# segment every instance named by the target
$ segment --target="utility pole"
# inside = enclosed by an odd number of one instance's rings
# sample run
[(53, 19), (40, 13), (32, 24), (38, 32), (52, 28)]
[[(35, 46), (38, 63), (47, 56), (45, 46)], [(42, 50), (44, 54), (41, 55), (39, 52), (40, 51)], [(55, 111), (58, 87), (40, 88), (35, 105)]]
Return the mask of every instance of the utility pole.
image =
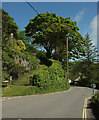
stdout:
[(68, 37), (67, 36), (66, 42), (67, 44), (66, 46), (67, 50), (66, 48), (67, 56), (67, 76), (66, 77), (68, 82)]

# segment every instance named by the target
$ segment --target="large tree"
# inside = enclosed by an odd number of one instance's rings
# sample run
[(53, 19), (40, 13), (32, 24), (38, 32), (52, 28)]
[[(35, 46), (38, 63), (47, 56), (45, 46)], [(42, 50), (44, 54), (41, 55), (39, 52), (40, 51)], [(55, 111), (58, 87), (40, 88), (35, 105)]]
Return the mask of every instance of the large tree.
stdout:
[(18, 35), (17, 37), (18, 33), (18, 27), (14, 21), (15, 20), (11, 17), (9, 15), (6, 11), (2, 10), (2, 39), (4, 40), (9, 37), (10, 34), (13, 33), (15, 38), (17, 39)]
[(33, 43), (39, 44), (39, 45), (44, 47), (45, 48), (47, 53), (47, 57), (51, 58), (51, 53), (52, 55), (53, 49), (54, 51), (56, 47), (58, 52), (60, 52), (61, 50), (61, 46), (64, 46), (64, 47), (62, 47), (62, 52), (63, 50), (63, 48), (65, 49), (66, 40), (68, 36), (69, 44), (69, 49), (70, 55), (71, 57), (75, 57), (77, 58), (83, 55), (85, 55), (85, 51), (83, 47), (85, 45), (85, 41), (81, 35), (78, 31), (79, 29), (75, 20), (74, 22), (69, 18), (65, 18), (57, 16), (56, 14), (47, 12), (48, 13), (39, 14), (34, 18), (30, 20), (30, 21), (26, 27), (26, 34), (27, 36), (31, 36), (33, 39), (34, 40)]
[(98, 52), (91, 39), (89, 34), (87, 32), (85, 35), (86, 46), (84, 48), (86, 51), (86, 55), (87, 56), (83, 57), (83, 61), (75, 62), (75, 65), (73, 66), (73, 70), (72, 72), (74, 73), (79, 72), (77, 73), (81, 72), (82, 73), (81, 78), (82, 78), (80, 82), (81, 82), (81, 84), (85, 85), (89, 85), (89, 86), (94, 82), (98, 84), (98, 88), (99, 87), (98, 76), (98, 70), (97, 72), (99, 64), (99, 63), (96, 62), (97, 56), (97, 52)]
[(26, 45), (31, 44), (32, 40), (32, 38), (31, 37), (27, 37), (25, 31), (25, 30), (21, 31), (18, 31), (18, 40), (22, 40), (25, 44)]
[(2, 50), (5, 51), (3, 50), (8, 51), (6, 50), (11, 49), (11, 41), (9, 39), (12, 32), (13, 34), (15, 39), (19, 38), (18, 37), (18, 27), (14, 21), (15, 20), (11, 17), (10, 17), (8, 13), (2, 9), (1, 8), (2, 12)]
[(86, 72), (84, 71), (87, 78), (87, 82), (88, 80), (90, 84), (91, 83), (95, 81), (93, 77), (93, 74), (96, 68), (95, 67), (95, 63), (97, 58), (97, 54), (98, 52), (95, 46), (90, 38), (89, 34), (87, 33), (86, 32), (85, 38), (87, 45), (86, 43), (85, 50), (86, 50), (85, 63), (84, 61), (86, 68)]
[(98, 52), (91, 39), (90, 38), (89, 34), (87, 32), (85, 36), (86, 43), (87, 43), (85, 47), (86, 53), (86, 57), (85, 57), (88, 62), (94, 62), (97, 58), (97, 54)]

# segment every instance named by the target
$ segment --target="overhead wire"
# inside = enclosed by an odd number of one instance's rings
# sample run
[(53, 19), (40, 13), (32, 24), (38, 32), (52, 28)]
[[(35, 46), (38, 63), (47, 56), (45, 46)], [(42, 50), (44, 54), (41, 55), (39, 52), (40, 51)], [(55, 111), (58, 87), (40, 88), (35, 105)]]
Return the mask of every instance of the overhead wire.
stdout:
[(27, 0), (26, 0), (25, 0), (30, 7), (38, 14), (40, 13), (30, 4)]

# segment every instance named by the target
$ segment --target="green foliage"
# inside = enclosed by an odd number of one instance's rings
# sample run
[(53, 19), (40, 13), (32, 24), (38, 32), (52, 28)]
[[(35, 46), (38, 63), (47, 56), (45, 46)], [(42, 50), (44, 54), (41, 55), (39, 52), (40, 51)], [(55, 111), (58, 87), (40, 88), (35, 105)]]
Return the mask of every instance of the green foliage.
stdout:
[[(7, 78), (7, 74), (8, 76), (12, 75), (14, 79), (17, 79), (19, 74), (23, 73), (24, 70), (25, 72), (25, 68), (20, 65), (21, 64), (16, 64), (14, 60), (15, 55), (14, 57), (14, 51), (10, 51), (11, 49), (8, 51), (3, 51), (3, 56), (2, 54), (3, 60), (2, 62), (3, 66), (3, 72), (4, 74), (3, 75), (6, 80)], [(18, 53), (17, 52), (17, 54), (18, 54)]]
[(98, 120), (99, 116), (99, 90), (98, 93), (97, 91), (93, 97), (92, 96), (91, 103), (91, 107), (94, 115), (96, 119), (97, 120)]
[(55, 52), (55, 48), (59, 49), (57, 53), (60, 54), (61, 60), (63, 57), (64, 53), (66, 46), (65, 47), (66, 41), (67, 36), (69, 39), (69, 52), (71, 52), (70, 56), (74, 58), (79, 58), (81, 56), (85, 55), (85, 51), (83, 47), (84, 44), (85, 46), (85, 41), (78, 31), (80, 29), (77, 27), (77, 23), (69, 19), (71, 18), (65, 18), (57, 16), (56, 14), (47, 12), (48, 13), (39, 14), (34, 18), (30, 20), (29, 24), (25, 27), (26, 29), (26, 35), (31, 37), (34, 38), (33, 44), (35, 43), (41, 45), (39, 46), (43, 46), (46, 50), (47, 51), (46, 56), (49, 58), (53, 57), (51, 56), (53, 49)]
[(45, 88), (49, 87), (50, 83), (50, 79), (48, 70), (42, 70), (40, 73), (36, 74), (33, 76), (34, 84), (34, 85), (38, 87)]
[(18, 31), (18, 40), (22, 40), (25, 45), (27, 45), (31, 43), (32, 41), (31, 37), (27, 37), (25, 31)]
[(2, 38), (4, 43), (5, 41), (4, 42), (5, 38), (8, 38), (11, 33), (13, 33), (15, 38), (17, 39), (18, 29), (18, 27), (14, 21), (14, 19), (8, 15), (8, 13), (3, 10), (2, 11)]
[(46, 57), (46, 53), (45, 52), (41, 50), (42, 51), (38, 51), (36, 55), (37, 55), (37, 56), (40, 60), (40, 64), (44, 64), (49, 67), (50, 66), (52, 65), (52, 61), (50, 60)]
[[(26, 37), (26, 35), (24, 31), (22, 31), (18, 32), (18, 27), (15, 22), (14, 24), (14, 19), (9, 16), (8, 13), (3, 10), (3, 18), (2, 22), (3, 28), (3, 34), (2, 52), (3, 62), (2, 60), (3, 68), (2, 66), (3, 72), (3, 77), (2, 75), (3, 80), (9, 80), (11, 75), (13, 80), (14, 81), (12, 81), (15, 86), (10, 85), (8, 83), (8, 87), (7, 88), (3, 88), (3, 96), (9, 96), (26, 95), (40, 93), (45, 93), (62, 90), (65, 90), (69, 88), (69, 84), (65, 81), (64, 75), (64, 71), (63, 71), (59, 62), (49, 60), (46, 56), (46, 52), (42, 51), (39, 51), (35, 48), (31, 44), (33, 40), (36, 40), (37, 36), (33, 39)], [(56, 21), (56, 18), (55, 20), (56, 15), (54, 14), (50, 15), (48, 12), (47, 14), (52, 20), (47, 19), (49, 22), (50, 23), (48, 24), (44, 23), (44, 25), (47, 25), (48, 28), (45, 31), (43, 31), (43, 34), (47, 36), (48, 34), (48, 48), (47, 55), (49, 51), (50, 55), (52, 51), (55, 48), (54, 41), (49, 41), (50, 35), (50, 33), (54, 32), (53, 35), (54, 36), (60, 30), (62, 26), (60, 24), (59, 28), (57, 28), (59, 24), (55, 23), (55, 25), (54, 22), (57, 21), (57, 22), (61, 23), (60, 19), (58, 16)], [(16, 86), (17, 85), (24, 85), (28, 83), (29, 82), (27, 77), (31, 74), (28, 74), (28, 76), (24, 76), (27, 74), (25, 73), (31, 73), (29, 72), (33, 72), (32, 75), (34, 75), (34, 85), (38, 86), (36, 87), (30, 86), (24, 87), (26, 86)], [(39, 69), (39, 63), (47, 65), (42, 69)], [(10, 38), (9, 36), (12, 32), (14, 34), (14, 38)], [(49, 27), (48, 26), (50, 24), (51, 25), (50, 21), (52, 21), (53, 24), (51, 27), (52, 27), (52, 29)], [(42, 25), (37, 27), (40, 31), (41, 27), (43, 29)], [(34, 71), (37, 67), (38, 69), (36, 72)], [(51, 43), (52, 45), (53, 43), (54, 47), (50, 46)], [(42, 38), (42, 33), (40, 34), (39, 34)], [(41, 24), (40, 22), (39, 26)], [(51, 63), (54, 62), (53, 64)], [(35, 76), (34, 74), (35, 72)]]
[[(88, 86), (89, 86), (93, 83), (97, 84), (96, 85), (98, 89), (99, 87), (99, 83), (98, 79), (99, 81), (98, 72), (99, 74), (98, 69), (99, 63), (95, 61), (96, 57), (97, 51), (95, 48), (95, 47), (92, 42), (92, 39), (91, 41), (88, 33), (87, 33), (85, 38), (86, 42), (86, 46), (84, 48), (86, 51), (86, 55), (83, 59), (82, 57), (82, 60), (71, 62), (69, 62), (69, 78), (72, 80), (76, 80), (74, 79), (78, 78), (80, 72), (81, 73), (80, 78), (79, 85)], [(63, 63), (63, 68), (66, 72), (67, 67), (66, 66), (66, 60), (64, 60)]]
[(62, 68), (60, 63), (58, 62), (54, 62), (50, 67), (46, 69), (41, 71), (40, 73), (34, 75), (33, 78), (34, 83), (32, 83), (36, 86), (47, 89), (48, 88), (54, 87), (54, 88), (58, 87), (56, 88), (64, 88), (62, 89), (67, 88), (69, 88), (69, 85), (66, 81), (66, 79), (64, 75), (64, 70)]
[(25, 31), (18, 31), (18, 39), (21, 40), (25, 40)]
[[(80, 71), (81, 73), (81, 70), (79, 66), (80, 61), (70, 62), (69, 60), (68, 67), (69, 75), (69, 79), (73, 81), (74, 80), (77, 78), (78, 78), (79, 74)], [(67, 66), (67, 62), (66, 61), (62, 61), (62, 68), (64, 69), (65, 73), (66, 76)]]
[(60, 64), (58, 63), (53, 63), (52, 66), (49, 67), (49, 73), (52, 80), (54, 80), (57, 78), (54, 78), (58, 76), (59, 77), (64, 77), (64, 72)]
[[(21, 64), (22, 60), (24, 61), (27, 57), (28, 57), (28, 58), (27, 62), (29, 62), (29, 66), (32, 69), (36, 68), (36, 64), (38, 64), (38, 60), (34, 57), (31, 58), (33, 60), (29, 60), (31, 59), (28, 56), (30, 56), (29, 52), (26, 57), (26, 51), (25, 53), (26, 48), (25, 45), (22, 40), (17, 40), (19, 41), (15, 40), (18, 38), (18, 27), (14, 21), (14, 19), (8, 15), (8, 13), (3, 10), (2, 11), (2, 40), (3, 38), (2, 45), (2, 56), (3, 60), (2, 62), (3, 68), (2, 66), (3, 70), (3, 77), (4, 79), (8, 79), (8, 78), (11, 74), (15, 80), (16, 79), (21, 75), (19, 74), (23, 74), (26, 70), (26, 67), (29, 67), (27, 66), (23, 66), (25, 65)], [(12, 33), (14, 34), (14, 38), (12, 39), (10, 38), (10, 34)], [(16, 64), (15, 58), (19, 59), (19, 62), (17, 63)], [(34, 61), (35, 59), (35, 63)]]
[(36, 69), (37, 66), (40, 62), (39, 58), (38, 60), (37, 57), (28, 52), (26, 52), (26, 58), (29, 63), (29, 67), (32, 69)]
[[(20, 75), (25, 73), (27, 70), (27, 69), (29, 70), (36, 69), (37, 65), (39, 64), (39, 60), (35, 57), (37, 56), (32, 55), (32, 53), (25, 51), (26, 49), (25, 44), (20, 40), (17, 41), (9, 39), (6, 38), (5, 41), (6, 39), (6, 44), (3, 44), (3, 55), (2, 53), (3, 61), (3, 72), (4, 70), (3, 74), (4, 73), (3, 75), (6, 80), (7, 75), (10, 75), (8, 76), (12, 75), (13, 77), (13, 79), (18, 79), (16, 78), (20, 77)], [(15, 58), (17, 59), (18, 63), (16, 63)], [(22, 62), (23, 60), (23, 64)]]
[(94, 95), (95, 101), (96, 99), (99, 103), (99, 92), (96, 92), (95, 97)]
[(38, 94), (36, 93), (40, 91), (39, 90), (37, 87), (29, 86), (19, 86), (15, 85), (17, 86), (10, 85), (6, 88), (4, 88), (2, 89), (3, 93), (3, 97), (6, 96), (22, 96), (34, 94)]
[(13, 79), (18, 79), (19, 76), (23, 74), (24, 74), (25, 70), (25, 67), (20, 66), (19, 64), (15, 64), (11, 70), (11, 71), (10, 75), (13, 76)]
[(34, 48), (34, 46), (30, 44), (27, 44), (26, 47), (26, 51), (30, 53), (34, 53), (33, 54), (35, 53), (35, 55), (39, 53), (38, 52), (37, 48)]
[(11, 85), (8, 85), (7, 89), (6, 87), (2, 89), (3, 98), (4, 97), (17, 96), (33, 95), (37, 94), (41, 94), (54, 92), (66, 90), (66, 88), (64, 89), (60, 88), (56, 88), (52, 87), (51, 89), (42, 89), (38, 87), (34, 86), (23, 86), (13, 85), (15, 86)]
[(94, 61), (96, 60), (97, 54), (98, 52), (96, 48), (93, 44), (92, 40), (90, 40), (90, 37), (88, 33), (86, 33), (85, 37), (86, 43), (87, 43), (85, 47), (86, 53), (86, 57), (85, 57), (87, 61), (95, 62)]
[(96, 84), (96, 88), (99, 89), (99, 69), (98, 71), (99, 67), (99, 63), (94, 63), (92, 66), (91, 72), (92, 76), (92, 82)]
[(14, 64), (15, 66), (13, 58), (11, 58), (7, 52), (3, 52), (3, 56), (2, 54), (3, 58), (3, 66), (4, 70), (11, 70), (9, 69), (13, 68)]
[[(98, 89), (99, 89), (99, 75), (98, 77), (99, 71), (98, 70), (99, 66), (98, 68), (99, 64), (98, 63), (90, 62), (89, 60), (89, 64), (87, 60), (85, 60), (81, 61), (69, 62), (69, 77), (72, 81), (76, 79), (80, 75), (80, 78), (79, 85), (85, 86), (89, 86), (89, 88), (91, 84), (94, 83), (95, 83)], [(63, 68), (66, 72), (66, 64), (63, 64)], [(81, 74), (79, 74), (80, 72)]]
[(18, 40), (17, 43), (21, 49), (21, 50), (25, 50), (26, 49), (25, 45), (22, 40)]
[(34, 76), (33, 75), (38, 73), (43, 69), (47, 68), (47, 66), (43, 65), (39, 65), (39, 68), (34, 70), (30, 70), (29, 72), (25, 72), (24, 75), (23, 75), (16, 80), (13, 81), (13, 85), (18, 85), (22, 86), (30, 84), (30, 80), (29, 82), (30, 78), (29, 80), (30, 76)]
[(97, 57), (97, 52), (98, 52), (94, 45), (93, 46), (92, 39), (91, 41), (88, 33), (86, 33), (85, 37), (86, 43), (87, 43), (85, 48), (86, 52), (85, 60), (84, 60), (78, 64), (80, 65), (78, 66), (80, 70), (82, 73), (80, 84), (84, 85), (89, 86), (93, 83), (96, 83), (97, 87), (98, 89), (99, 87), (99, 85), (98, 78), (99, 80), (98, 75), (98, 71), (97, 71), (99, 63), (96, 63), (95, 60)]

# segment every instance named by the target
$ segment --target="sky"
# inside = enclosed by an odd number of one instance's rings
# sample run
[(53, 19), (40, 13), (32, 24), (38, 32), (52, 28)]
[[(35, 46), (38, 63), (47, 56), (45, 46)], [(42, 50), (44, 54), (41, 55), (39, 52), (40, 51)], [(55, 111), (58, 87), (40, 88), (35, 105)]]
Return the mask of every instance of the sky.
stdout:
[[(72, 21), (77, 21), (77, 25), (80, 29), (79, 31), (82, 36), (85, 36), (85, 33), (88, 32), (90, 36), (90, 37), (93, 41), (94, 44), (97, 48), (97, 15), (98, 17), (97, 8), (97, 2), (30, 2), (31, 5), (40, 13), (46, 13), (47, 11), (51, 13), (54, 13), (59, 16), (66, 18), (66, 17), (70, 17)], [(35, 11), (25, 2), (2, 2), (2, 7), (5, 11), (9, 13), (10, 16), (14, 18), (14, 20), (19, 27), (19, 30), (25, 30), (25, 28), (24, 28), (29, 22), (29, 20), (33, 18), (37, 15)]]

